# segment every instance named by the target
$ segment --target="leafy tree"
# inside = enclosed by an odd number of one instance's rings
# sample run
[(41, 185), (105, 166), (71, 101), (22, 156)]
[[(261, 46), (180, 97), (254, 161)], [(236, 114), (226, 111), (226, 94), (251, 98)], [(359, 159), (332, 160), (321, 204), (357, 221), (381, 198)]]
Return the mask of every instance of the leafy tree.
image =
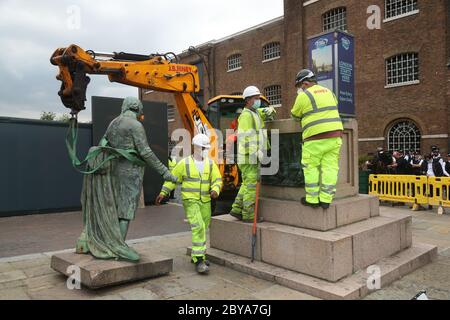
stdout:
[(44, 111), (41, 113), (40, 120), (53, 121), (55, 120), (56, 116), (57, 115), (53, 112), (49, 111), (49, 112)]
[(68, 114), (63, 114), (57, 118), (57, 121), (64, 122), (69, 122), (70, 118), (70, 115)]

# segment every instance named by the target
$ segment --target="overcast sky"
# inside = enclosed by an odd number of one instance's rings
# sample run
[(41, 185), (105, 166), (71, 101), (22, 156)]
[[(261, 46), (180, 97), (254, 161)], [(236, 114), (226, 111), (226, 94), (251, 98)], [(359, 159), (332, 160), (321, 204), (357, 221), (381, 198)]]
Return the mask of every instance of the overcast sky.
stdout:
[[(225, 1), (205, 0), (182, 0), (164, 1), (142, 0), (104, 0), (90, 1), (42, 0), (36, 1), (0, 0), (0, 116), (6, 116), (26, 118), (39, 118), (42, 111), (53, 111), (59, 115), (69, 111), (61, 103), (57, 94), (60, 84), (55, 78), (58, 69), (49, 63), (49, 58), (56, 48), (76, 44), (85, 49), (104, 52), (120, 51), (145, 54), (171, 51), (179, 53), (191, 46), (226, 36), (283, 15), (283, 0), (229, 0)], [(128, 95), (137, 96), (137, 88), (109, 82), (106, 76), (91, 76), (91, 81), (87, 93), (87, 109), (79, 114), (80, 121), (90, 121), (90, 98), (94, 95), (103, 96), (124, 97)]]

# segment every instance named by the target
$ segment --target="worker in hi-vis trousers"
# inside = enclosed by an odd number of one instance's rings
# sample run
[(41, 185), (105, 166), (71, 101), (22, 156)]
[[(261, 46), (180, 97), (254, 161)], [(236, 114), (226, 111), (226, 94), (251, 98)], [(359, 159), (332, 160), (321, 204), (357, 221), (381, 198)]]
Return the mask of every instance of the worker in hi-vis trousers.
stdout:
[[(192, 261), (196, 266), (196, 271), (201, 274), (206, 274), (209, 270), (209, 261), (206, 260), (206, 231), (209, 226), (211, 218), (211, 198), (215, 200), (218, 196), (222, 186), (222, 178), (218, 167), (214, 161), (208, 157), (208, 149), (210, 149), (210, 138), (204, 134), (197, 134), (192, 141), (194, 151), (192, 155), (178, 162), (171, 173), (178, 178), (177, 183), (181, 183), (181, 193), (184, 210), (187, 218), (191, 226), (192, 236), (192, 250), (191, 255)], [(156, 204), (159, 205), (163, 199), (169, 195), (171, 191), (175, 188), (176, 184), (167, 180), (164, 184), (160, 193), (156, 200)]]
[(268, 148), (268, 142), (266, 133), (264, 129), (264, 120), (272, 118), (276, 113), (273, 107), (269, 107), (261, 108), (260, 92), (258, 88), (254, 86), (249, 86), (244, 90), (243, 95), (245, 102), (245, 107), (238, 119), (237, 138), (238, 146), (237, 161), (240, 172), (241, 170), (242, 182), (239, 191), (236, 197), (229, 214), (234, 217), (247, 223), (253, 223), (256, 194), (256, 187), (258, 176), (258, 168), (260, 161), (264, 158), (264, 153)]
[(296, 77), (295, 84), (298, 90), (298, 95), (291, 111), (292, 117), (301, 120), (303, 142), (301, 163), (304, 171), (306, 196), (301, 199), (302, 204), (308, 206), (316, 208), (320, 206), (326, 210), (332, 201), (336, 191), (336, 186), (338, 177), (340, 149), (342, 144), (343, 125), (338, 110), (338, 102), (333, 92), (326, 88), (317, 84), (316, 77), (312, 71), (305, 69), (299, 72)]

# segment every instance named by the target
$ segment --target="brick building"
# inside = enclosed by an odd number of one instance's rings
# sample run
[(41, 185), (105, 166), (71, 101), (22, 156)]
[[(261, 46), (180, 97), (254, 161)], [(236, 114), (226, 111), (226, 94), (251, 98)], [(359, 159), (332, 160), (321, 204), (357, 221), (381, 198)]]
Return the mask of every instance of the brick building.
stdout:
[[(325, 31), (341, 29), (355, 36), (355, 105), (359, 128), (359, 144), (360, 154), (371, 152), (379, 145), (391, 150), (409, 148), (428, 153), (432, 144), (440, 145), (442, 153), (449, 151), (450, 118), (450, 0), (284, 0), (284, 16), (218, 40), (214, 40), (196, 47), (197, 53), (187, 50), (179, 55), (183, 63), (198, 64), (202, 77), (202, 88), (201, 97), (204, 104), (214, 95), (241, 93), (246, 86), (252, 84), (257, 85), (277, 108), (279, 118), (289, 118), (292, 105), (296, 96), (296, 90), (293, 85), (295, 76), (299, 69), (308, 66), (307, 39)], [(166, 101), (169, 105), (169, 137), (172, 130), (182, 126), (172, 95), (163, 93), (140, 90), (141, 99), (156, 101)], [(206, 68), (200, 63), (199, 54), (205, 58)]]

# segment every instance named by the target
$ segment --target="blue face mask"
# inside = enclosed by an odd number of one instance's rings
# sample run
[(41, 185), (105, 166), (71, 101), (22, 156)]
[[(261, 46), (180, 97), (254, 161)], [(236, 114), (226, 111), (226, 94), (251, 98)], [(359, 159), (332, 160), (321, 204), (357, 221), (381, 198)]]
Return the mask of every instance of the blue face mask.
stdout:
[(252, 107), (255, 109), (257, 109), (261, 107), (261, 100), (259, 99), (257, 100), (255, 100)]

